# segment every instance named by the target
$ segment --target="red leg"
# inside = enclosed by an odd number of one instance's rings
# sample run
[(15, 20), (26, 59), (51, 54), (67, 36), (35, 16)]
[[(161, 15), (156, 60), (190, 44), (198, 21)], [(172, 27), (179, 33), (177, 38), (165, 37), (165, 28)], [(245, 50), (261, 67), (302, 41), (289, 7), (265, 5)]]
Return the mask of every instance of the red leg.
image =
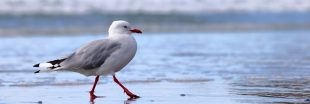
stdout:
[(90, 92), (90, 96), (92, 100), (98, 97), (93, 93), (95, 92), (95, 88), (99, 79), (99, 75), (97, 75), (95, 79), (95, 81), (93, 85), (92, 90)]
[(115, 76), (114, 74), (113, 77), (114, 82), (116, 82), (124, 91), (130, 98), (138, 98), (140, 97), (136, 95), (131, 92), (125, 87), (121, 84)]

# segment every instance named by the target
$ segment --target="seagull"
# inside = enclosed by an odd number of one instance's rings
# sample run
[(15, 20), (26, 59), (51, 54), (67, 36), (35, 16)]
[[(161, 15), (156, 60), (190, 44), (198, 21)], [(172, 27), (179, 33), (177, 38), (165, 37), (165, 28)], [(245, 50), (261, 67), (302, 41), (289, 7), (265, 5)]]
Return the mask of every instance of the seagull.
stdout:
[(109, 28), (108, 32), (108, 36), (104, 39), (95, 40), (83, 45), (74, 52), (64, 58), (54, 60), (42, 63), (36, 64), (32, 67), (37, 67), (40, 69), (34, 73), (48, 72), (57, 71), (69, 71), (76, 72), (82, 74), (86, 76), (96, 76), (93, 86), (90, 92), (90, 98), (95, 98), (99, 97), (94, 94), (97, 83), (100, 75), (105, 76), (112, 75), (114, 82), (118, 84), (130, 98), (140, 98), (130, 91), (123, 85), (120, 82), (116, 77), (115, 73), (119, 71), (124, 67), (132, 60), (136, 53), (137, 49), (137, 44), (135, 38), (130, 34), (135, 33), (142, 33), (142, 31), (138, 29), (131, 28), (130, 24), (123, 20), (116, 20), (118, 21), (113, 21)]

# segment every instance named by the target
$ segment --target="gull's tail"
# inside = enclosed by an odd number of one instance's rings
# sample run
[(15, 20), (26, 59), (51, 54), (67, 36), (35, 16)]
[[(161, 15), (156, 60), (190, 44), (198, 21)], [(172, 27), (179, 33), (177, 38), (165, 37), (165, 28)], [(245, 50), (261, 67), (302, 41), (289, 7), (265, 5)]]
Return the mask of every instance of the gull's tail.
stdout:
[(61, 67), (60, 64), (60, 63), (64, 61), (66, 59), (56, 59), (58, 60), (48, 61), (49, 62), (35, 64), (33, 67), (37, 67), (40, 69), (37, 71), (33, 73), (48, 72), (57, 70), (57, 68)]

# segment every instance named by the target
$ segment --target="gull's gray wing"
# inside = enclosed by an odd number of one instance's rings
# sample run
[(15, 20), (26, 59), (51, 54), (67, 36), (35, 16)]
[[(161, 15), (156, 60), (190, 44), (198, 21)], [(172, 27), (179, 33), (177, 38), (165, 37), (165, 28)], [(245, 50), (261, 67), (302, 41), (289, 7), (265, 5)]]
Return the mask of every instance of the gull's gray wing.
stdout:
[(99, 40), (93, 41), (87, 44), (86, 44), (80, 48), (75, 52), (68, 56), (66, 60), (64, 60), (61, 64), (64, 68), (83, 69), (92, 69), (100, 67), (106, 60), (110, 55), (121, 47), (121, 44), (117, 42), (110, 40), (106, 39), (103, 39)]

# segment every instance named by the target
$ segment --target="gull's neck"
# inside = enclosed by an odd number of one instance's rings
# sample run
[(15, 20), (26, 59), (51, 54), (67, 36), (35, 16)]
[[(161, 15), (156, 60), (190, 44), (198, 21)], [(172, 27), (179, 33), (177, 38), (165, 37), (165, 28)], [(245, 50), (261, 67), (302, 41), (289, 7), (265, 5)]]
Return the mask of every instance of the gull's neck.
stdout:
[(109, 33), (108, 38), (113, 39), (122, 38), (126, 38), (131, 37), (132, 38), (131, 34), (110, 34)]

